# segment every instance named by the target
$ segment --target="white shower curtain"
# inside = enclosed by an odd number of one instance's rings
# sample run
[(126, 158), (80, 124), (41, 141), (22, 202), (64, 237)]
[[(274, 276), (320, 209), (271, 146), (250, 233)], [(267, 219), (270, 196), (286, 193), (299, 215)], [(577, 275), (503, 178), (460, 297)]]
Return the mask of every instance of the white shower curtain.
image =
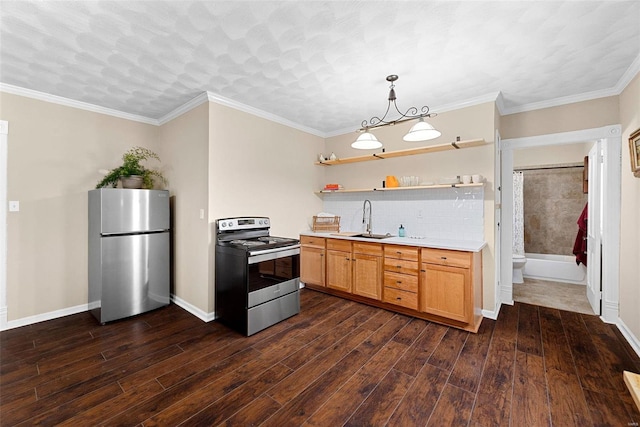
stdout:
[(513, 186), (514, 190), (513, 205), (513, 254), (525, 256), (524, 245), (524, 231), (523, 186), (523, 172), (517, 172), (513, 171)]

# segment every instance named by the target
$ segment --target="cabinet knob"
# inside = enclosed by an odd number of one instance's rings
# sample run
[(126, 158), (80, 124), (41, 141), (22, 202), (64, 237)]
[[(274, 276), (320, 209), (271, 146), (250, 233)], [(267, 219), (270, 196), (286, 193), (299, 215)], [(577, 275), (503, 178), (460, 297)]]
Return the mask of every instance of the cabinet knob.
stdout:
[(426, 270), (424, 269), (419, 270), (422, 272), (426, 272)]
[(403, 267), (399, 265), (395, 266), (399, 269), (400, 269)]
[(347, 261), (351, 259), (347, 257), (348, 258), (345, 258)]
[(395, 298), (398, 300), (399, 300), (403, 299), (400, 297)]
[(439, 258), (441, 258), (441, 259), (445, 260), (448, 258), (443, 256)]
[(401, 284), (403, 282), (401, 281), (396, 281), (397, 284)]

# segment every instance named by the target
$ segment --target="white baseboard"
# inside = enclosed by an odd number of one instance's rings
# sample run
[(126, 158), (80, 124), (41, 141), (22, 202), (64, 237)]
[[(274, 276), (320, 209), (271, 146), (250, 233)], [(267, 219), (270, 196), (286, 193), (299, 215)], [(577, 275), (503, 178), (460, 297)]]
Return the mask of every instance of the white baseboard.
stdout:
[(640, 355), (640, 340), (633, 334), (622, 320), (619, 317), (616, 325), (630, 345), (634, 350), (639, 357)]
[(7, 325), (7, 316), (8, 310), (6, 306), (2, 307), (0, 307), (0, 331), (5, 330)]
[(72, 307), (70, 307), (41, 314), (27, 317), (10, 321), (6, 321), (6, 306), (4, 309), (4, 320), (0, 326), (0, 330), (7, 330), (37, 323), (62, 317), (87, 311), (89, 310), (88, 304), (82, 304)]
[(215, 312), (208, 313), (189, 303), (173, 294), (171, 294), (171, 299), (175, 304), (197, 317), (206, 322), (209, 322), (215, 320)]
[(498, 303), (494, 309), (493, 311), (483, 309), (482, 312), (483, 317), (488, 318), (494, 320), (496, 320), (499, 314), (500, 309), (502, 304)]
[(602, 312), (600, 317), (605, 323), (616, 324), (619, 322), (619, 304), (616, 302), (611, 302), (603, 300), (602, 303)]

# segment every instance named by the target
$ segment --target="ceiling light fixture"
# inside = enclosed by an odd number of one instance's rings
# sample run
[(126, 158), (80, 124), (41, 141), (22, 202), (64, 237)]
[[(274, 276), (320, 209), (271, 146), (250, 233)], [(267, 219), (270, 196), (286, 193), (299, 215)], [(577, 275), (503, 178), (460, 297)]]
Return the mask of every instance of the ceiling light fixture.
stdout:
[[(386, 126), (392, 126), (399, 123), (418, 119), (418, 123), (415, 124), (403, 138), (403, 140), (411, 142), (430, 140), (438, 137), (442, 134), (428, 123), (424, 121), (424, 117), (435, 117), (437, 113), (429, 113), (429, 106), (423, 106), (419, 115), (417, 107), (411, 107), (403, 114), (397, 106), (396, 101), (395, 86), (394, 82), (400, 78), (396, 75), (390, 75), (385, 78), (391, 83), (388, 99), (388, 106), (382, 118), (376, 116), (372, 117), (369, 121), (365, 120), (361, 123), (361, 127), (357, 132), (363, 133), (351, 144), (352, 148), (361, 149), (376, 149), (383, 146), (377, 138), (368, 130)], [(385, 120), (390, 110), (392, 105), (400, 117), (394, 120)]]

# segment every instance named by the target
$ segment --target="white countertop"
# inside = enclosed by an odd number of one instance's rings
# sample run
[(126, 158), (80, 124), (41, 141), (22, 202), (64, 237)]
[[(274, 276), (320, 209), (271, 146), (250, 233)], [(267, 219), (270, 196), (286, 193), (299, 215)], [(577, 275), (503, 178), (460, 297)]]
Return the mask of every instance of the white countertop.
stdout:
[(427, 238), (400, 237), (394, 236), (382, 239), (376, 239), (339, 235), (329, 232), (322, 232), (304, 231), (299, 235), (350, 240), (354, 241), (375, 242), (389, 244), (398, 244), (410, 246), (455, 250), (473, 252), (480, 252), (486, 245), (486, 241), (473, 241)]

